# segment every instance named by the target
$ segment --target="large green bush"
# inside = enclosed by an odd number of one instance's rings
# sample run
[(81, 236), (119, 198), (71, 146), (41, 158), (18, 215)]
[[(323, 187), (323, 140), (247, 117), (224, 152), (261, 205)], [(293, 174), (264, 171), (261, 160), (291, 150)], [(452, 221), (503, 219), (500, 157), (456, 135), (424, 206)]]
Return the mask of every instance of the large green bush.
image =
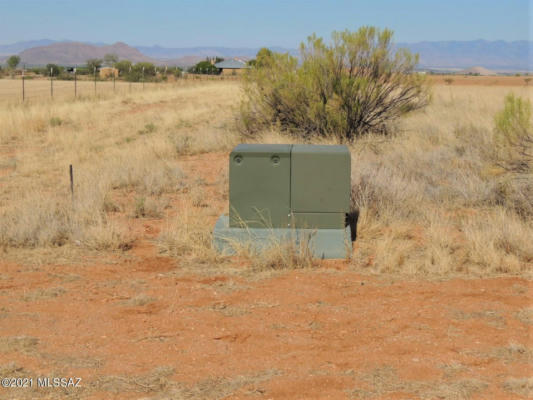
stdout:
[(345, 31), (332, 33), (332, 42), (328, 44), (314, 35), (310, 36), (305, 44), (300, 44), (301, 59), (285, 54), (274, 53), (263, 48), (258, 55), (254, 67), (245, 75), (244, 98), (241, 109), (243, 127), (250, 135), (274, 124), (284, 130), (306, 137), (314, 135), (336, 136), (341, 140), (352, 140), (358, 136), (371, 132), (387, 133), (391, 121), (403, 114), (427, 104), (428, 96), (423, 76), (413, 72), (419, 58), (404, 49), (394, 49), (392, 45), (392, 31), (363, 26), (356, 32)]
[(212, 75), (219, 74), (219, 71), (210, 61), (207, 60), (199, 62), (197, 64), (191, 67), (190, 67), (188, 72), (196, 74), (207, 74)]
[(132, 67), (132, 65), (131, 61), (127, 60), (122, 60), (115, 63), (114, 66), (119, 72), (119, 76), (123, 77), (127, 75), (130, 71)]
[(65, 69), (61, 66), (54, 64), (49, 63), (49, 64), (46, 65), (45, 70), (45, 75), (49, 76), (53, 76), (56, 77), (60, 75), (64, 70)]
[(155, 70), (156, 68), (154, 64), (147, 62), (139, 62), (132, 66), (130, 71), (126, 73), (126, 80), (133, 82), (137, 82), (144, 81), (144, 82), (153, 81), (156, 74)]

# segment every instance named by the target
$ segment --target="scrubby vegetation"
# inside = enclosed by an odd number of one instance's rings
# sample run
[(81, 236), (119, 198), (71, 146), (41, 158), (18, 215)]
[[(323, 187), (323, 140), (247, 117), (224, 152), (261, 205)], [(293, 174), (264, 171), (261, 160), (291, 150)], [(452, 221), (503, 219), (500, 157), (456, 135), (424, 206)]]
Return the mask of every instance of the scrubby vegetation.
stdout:
[(188, 69), (188, 72), (195, 74), (217, 75), (221, 72), (213, 65), (224, 60), (221, 58), (217, 57), (212, 61), (209, 59), (199, 62), (193, 66)]
[(331, 44), (326, 44), (323, 39), (313, 35), (300, 47), (301, 61), (288, 54), (278, 54), (262, 49), (245, 80), (244, 99), (241, 109), (243, 127), (250, 135), (273, 126), (305, 138), (334, 136), (341, 140), (350, 140), (372, 132), (387, 133), (393, 121), (402, 115), (427, 105), (428, 95), (423, 76), (413, 72), (419, 58), (404, 49), (394, 50), (392, 44), (392, 32), (386, 29), (381, 31), (373, 27), (364, 27), (355, 32), (345, 31), (332, 33)]
[[(162, 219), (162, 228), (155, 241), (161, 253), (197, 266), (222, 268), (211, 247), (211, 234), (215, 218), (227, 208), (227, 152), (242, 140), (266, 143), (304, 142), (337, 144), (342, 138), (319, 135), (288, 136), (285, 130), (272, 127), (246, 139), (240, 138), (233, 123), (241, 86), (238, 82), (209, 82), (198, 84), (191, 80), (143, 92), (123, 92), (94, 99), (83, 98), (75, 102), (45, 101), (0, 108), (0, 142), (5, 156), (0, 159), (0, 246), (15, 255), (20, 249), (76, 246), (80, 249), (127, 249), (140, 234), (130, 226), (147, 218)], [(531, 202), (531, 161), (520, 157), (530, 154), (525, 141), (530, 131), (530, 105), (526, 100), (530, 87), (517, 87), (509, 97), (509, 88), (491, 87), (464, 87), (452, 85), (434, 87), (432, 102), (425, 108), (396, 120), (394, 136), (368, 133), (357, 138), (349, 145), (352, 156), (353, 209), (359, 212), (358, 233), (350, 268), (369, 273), (391, 273), (431, 275), (465, 275), (522, 274), (533, 264)], [(291, 258), (283, 247), (259, 258), (242, 252), (251, 267), (264, 270), (310, 266), (307, 257)], [(68, 164), (74, 164), (74, 203), (71, 199), (68, 181)], [(187, 172), (183, 165), (185, 159), (200, 163), (193, 172)], [(221, 167), (212, 172), (212, 160), (219, 160)], [(206, 174), (215, 173), (214, 181), (205, 182)]]
[(399, 127), (403, 133), (390, 139), (384, 139), (374, 136), (358, 141), (353, 148), (352, 191), (353, 208), (360, 211), (356, 263), (364, 269), (383, 272), (406, 271), (484, 274), (490, 271), (500, 273), (527, 271), (533, 263), (533, 246), (526, 238), (533, 236), (533, 221), (530, 215), (532, 197), (528, 195), (533, 179), (531, 172), (521, 174), (520, 178), (500, 167), (504, 159), (506, 164), (512, 160), (499, 151), (500, 123), (494, 124), (494, 114), (499, 122), (504, 91), (491, 91), (487, 88), (479, 88), (475, 98), (464, 88), (456, 88), (453, 94), (448, 95), (443, 91), (436, 91), (433, 104), (424, 112), (405, 119)]
[[(82, 99), (75, 103), (46, 101), (29, 105), (4, 108), (0, 112), (0, 143), (3, 149), (18, 149), (6, 162), (0, 160), (0, 177), (3, 181), (0, 194), (0, 248), (13, 249), (74, 246), (87, 249), (104, 250), (127, 250), (135, 238), (124, 219), (149, 217), (162, 218), (169, 196), (187, 191), (186, 176), (176, 159), (183, 153), (194, 154), (231, 147), (236, 138), (223, 127), (217, 129), (210, 125), (214, 118), (212, 103), (204, 101), (204, 96), (220, 95), (232, 87), (208, 87), (182, 86), (178, 98), (175, 88), (145, 92), (134, 100), (128, 94), (94, 100)], [(71, 198), (68, 182), (68, 166), (74, 164), (74, 194)], [(167, 103), (163, 115), (157, 107), (150, 112), (150, 105)], [(221, 111), (218, 122), (231, 117)], [(149, 111), (140, 113), (134, 111), (145, 107)], [(50, 150), (33, 152), (32, 148)]]

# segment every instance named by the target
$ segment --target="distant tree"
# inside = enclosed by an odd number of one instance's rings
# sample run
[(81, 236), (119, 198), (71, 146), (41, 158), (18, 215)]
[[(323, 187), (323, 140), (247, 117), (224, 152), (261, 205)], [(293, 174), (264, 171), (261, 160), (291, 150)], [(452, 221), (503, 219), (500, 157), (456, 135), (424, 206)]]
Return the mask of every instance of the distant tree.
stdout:
[(273, 55), (273, 53), (270, 49), (263, 47), (258, 52), (256, 56), (256, 60), (255, 64), (259, 67), (266, 65)]
[(447, 85), (451, 85), (452, 84), (454, 80), (452, 78), (448, 77), (444, 79), (444, 81)]
[(44, 74), (49, 76), (51, 76), (49, 75), (56, 77), (60, 75), (63, 70), (63, 67), (61, 67), (55, 64), (47, 64), (45, 68), (46, 73)]
[(138, 64), (137, 62), (133, 68), (134, 71), (137, 71), (142, 73), (143, 67), (144, 69), (144, 76), (147, 77), (155, 76), (155, 66), (153, 63), (145, 62), (139, 62)]
[(93, 59), (89, 59), (86, 61), (87, 67), (88, 68), (90, 73), (93, 73), (94, 69), (99, 70), (101, 67), (103, 62), (101, 59), (97, 59), (95, 58)]
[(114, 65), (119, 61), (119, 57), (115, 54), (110, 54), (112, 53), (104, 55), (103, 64), (110, 67), (116, 66)]
[(168, 71), (171, 72), (177, 78), (181, 77), (183, 72), (182, 68), (177, 67), (173, 67)]
[(526, 86), (528, 86), (530, 81), (531, 81), (531, 78), (529, 77), (525, 78), (524, 79)]
[(189, 72), (197, 74), (217, 74), (219, 73), (218, 68), (217, 68), (209, 61), (201, 61), (194, 66), (189, 69)]
[(147, 81), (152, 81), (156, 74), (155, 71), (155, 65), (151, 63), (147, 62), (140, 62), (130, 67), (124, 75), (128, 81), (137, 82), (142, 80)]
[(20, 57), (16, 55), (12, 55), (14, 56), (10, 56), (7, 60), (7, 65), (8, 65), (10, 69), (14, 70), (18, 65), (20, 62)]
[(127, 60), (122, 60), (115, 63), (114, 66), (119, 72), (119, 75), (122, 76), (126, 76), (129, 72), (132, 66), (132, 65), (131, 61)]

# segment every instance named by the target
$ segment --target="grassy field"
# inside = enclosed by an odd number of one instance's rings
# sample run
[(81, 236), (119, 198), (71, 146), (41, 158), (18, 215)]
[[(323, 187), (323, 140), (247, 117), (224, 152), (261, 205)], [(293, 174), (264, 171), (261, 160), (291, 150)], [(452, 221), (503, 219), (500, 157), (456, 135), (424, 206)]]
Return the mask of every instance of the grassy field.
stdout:
[[(359, 210), (358, 237), (350, 260), (320, 262), (301, 257), (289, 257), (279, 248), (257, 258), (245, 252), (236, 257), (221, 257), (211, 248), (211, 231), (218, 215), (228, 211), (228, 151), (241, 141), (236, 118), (241, 94), (239, 81), (191, 82), (128, 92), (122, 83), (119, 92), (94, 97), (46, 99), (46, 81), (40, 99), (24, 105), (11, 100), (0, 109), (0, 376), (59, 372), (83, 375), (86, 385), (82, 391), (67, 391), (72, 398), (257, 398), (386, 398), (393, 395), (424, 399), (524, 398), (531, 387), (531, 273), (533, 265), (533, 221), (519, 212), (531, 202), (509, 182), (514, 178), (496, 164), (494, 156), (494, 116), (502, 107), (507, 92), (531, 98), (533, 89), (525, 86), (433, 85), (432, 103), (425, 109), (401, 119), (391, 137), (369, 136), (350, 145), (352, 157), (352, 202)], [(296, 142), (273, 129), (253, 140), (265, 143)], [(5, 390), (13, 398), (52, 397), (59, 393)], [(14, 81), (0, 80), (0, 99), (6, 84), (15, 92)], [(74, 193), (71, 197), (68, 168), (74, 168)]]
[[(227, 151), (240, 141), (234, 122), (240, 94), (238, 82), (213, 82), (181, 86), (161, 86), (154, 90), (72, 102), (47, 101), (26, 105), (14, 105), (0, 110), (0, 142), (2, 146), (2, 209), (5, 213), (0, 226), (0, 243), (9, 248), (41, 247), (81, 243), (90, 248), (120, 248), (127, 236), (114, 221), (111, 203), (114, 197), (129, 194), (131, 198), (120, 207), (125, 210), (133, 208), (140, 197), (153, 206), (180, 192), (180, 158), (185, 155)], [(390, 138), (368, 137), (351, 146), (353, 165), (352, 177), (354, 206), (361, 210), (357, 248), (353, 258), (354, 266), (371, 271), (448, 274), (459, 273), (482, 275), (524, 272), (533, 260), (533, 244), (527, 238), (533, 235), (531, 221), (520, 219), (513, 209), (527, 203), (518, 193), (504, 192), (507, 177), (493, 159), (493, 116), (501, 108), (504, 95), (510, 91), (526, 97), (532, 93), (530, 88), (435, 86), (433, 103), (425, 110), (405, 118), (397, 127), (397, 134)], [(70, 201), (66, 177), (69, 163), (75, 168), (75, 208)], [(256, 140), (267, 142), (287, 142), (293, 140), (275, 132), (266, 132)], [(208, 203), (218, 204), (218, 199), (203, 199)]]
[[(177, 80), (173, 79), (167, 83), (145, 83), (144, 88), (142, 82), (135, 82), (131, 83), (118, 80), (114, 84), (109, 80), (96, 82), (96, 92), (93, 80), (77, 80), (77, 97), (85, 98), (97, 96), (122, 95), (132, 95), (141, 91), (168, 88), (172, 86), (183, 86), (199, 80), (215, 80), (238, 81), (240, 77), (228, 76), (206, 76), (189, 74), (188, 79)], [(432, 75), (428, 77), (431, 83), (439, 85), (466, 86), (489, 86), (518, 87), (528, 86), (530, 82), (525, 80), (530, 77), (520, 76), (470, 76)], [(49, 79), (38, 78), (25, 80), (25, 100), (31, 102), (49, 100), (51, 96), (51, 85)], [(4, 78), (0, 80), (0, 103), (17, 103), (22, 101), (22, 82), (19, 76), (17, 79)], [(74, 99), (74, 81), (53, 80), (53, 95), (55, 99), (67, 100)]]

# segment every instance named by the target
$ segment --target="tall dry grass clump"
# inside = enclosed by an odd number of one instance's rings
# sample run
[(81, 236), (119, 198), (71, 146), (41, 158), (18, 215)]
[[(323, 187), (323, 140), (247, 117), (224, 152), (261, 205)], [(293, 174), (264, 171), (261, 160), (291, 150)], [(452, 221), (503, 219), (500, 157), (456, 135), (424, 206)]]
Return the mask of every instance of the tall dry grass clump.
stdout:
[[(528, 195), (533, 179), (531, 171), (522, 170), (520, 178), (508, 175), (514, 173), (501, 168), (502, 160), (513, 163), (517, 154), (522, 152), (521, 147), (508, 149), (512, 158), (504, 158), (498, 144), (501, 126), (494, 122), (495, 115), (500, 115), (507, 88), (448, 88), (443, 86), (434, 88), (434, 101), (427, 109), (404, 119), (398, 127), (399, 133), (393, 137), (369, 136), (356, 142), (352, 148), (352, 208), (359, 210), (358, 238), (354, 255), (354, 264), (361, 269), (378, 272), (401, 272), (431, 274), (460, 274), (525, 273), (533, 267), (533, 242), (527, 239), (533, 237), (533, 220), (529, 211), (532, 197)], [(504, 146), (515, 146), (509, 142)]]

